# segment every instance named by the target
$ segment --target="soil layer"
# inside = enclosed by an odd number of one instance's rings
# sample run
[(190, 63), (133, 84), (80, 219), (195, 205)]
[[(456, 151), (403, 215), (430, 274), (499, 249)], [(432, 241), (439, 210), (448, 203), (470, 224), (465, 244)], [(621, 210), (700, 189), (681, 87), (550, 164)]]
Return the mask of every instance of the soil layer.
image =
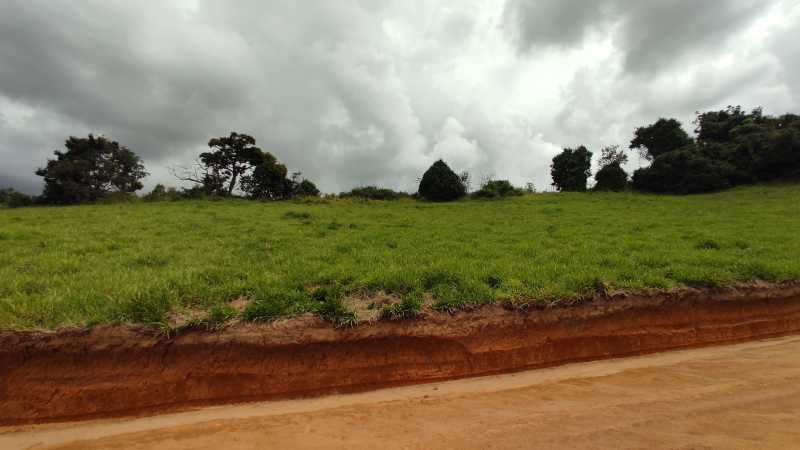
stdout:
[(525, 311), (512, 310), (496, 305), (450, 315), (429, 312), (419, 319), (394, 322), (387, 321), (341, 330), (308, 315), (261, 325), (239, 326), (216, 332), (190, 331), (171, 338), (154, 335), (151, 329), (128, 327), (103, 327), (52, 332), (6, 332), (0, 335), (0, 425), (143, 413), (208, 404), (304, 396), (514, 371), (545, 366), (800, 333), (800, 284), (693, 290), (640, 296), (611, 295), (582, 305)]

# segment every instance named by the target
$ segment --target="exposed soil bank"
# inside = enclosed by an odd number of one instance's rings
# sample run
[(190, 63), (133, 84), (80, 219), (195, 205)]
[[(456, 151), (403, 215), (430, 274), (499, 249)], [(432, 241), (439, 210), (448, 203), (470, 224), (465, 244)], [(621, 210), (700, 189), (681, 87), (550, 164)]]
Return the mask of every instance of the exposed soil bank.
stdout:
[(261, 326), (241, 326), (218, 333), (193, 331), (169, 340), (138, 328), (96, 328), (89, 330), (67, 330), (54, 333), (5, 333), (0, 336), (0, 424), (50, 421), (84, 417), (128, 414), (196, 405), (317, 394), (503, 372), (580, 361), (747, 340), (800, 332), (800, 284), (708, 290), (689, 290), (643, 297), (616, 296), (579, 306), (522, 312), (491, 306), (454, 315), (430, 314), (415, 321), (381, 322), (352, 329), (337, 329), (308, 315)]

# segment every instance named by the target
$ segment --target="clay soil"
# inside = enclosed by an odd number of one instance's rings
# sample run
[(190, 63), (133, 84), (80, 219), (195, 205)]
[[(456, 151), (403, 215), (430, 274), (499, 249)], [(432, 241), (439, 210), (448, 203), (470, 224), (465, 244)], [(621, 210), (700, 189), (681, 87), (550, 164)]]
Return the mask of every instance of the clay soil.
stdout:
[[(218, 404), (369, 390), (377, 388), (515, 371), (563, 364), (765, 338), (800, 333), (800, 285), (789, 285), (687, 290), (643, 296), (606, 296), (581, 305), (520, 312), (497, 305), (451, 315), (431, 313), (413, 321), (385, 321), (349, 329), (337, 329), (309, 315), (257, 326), (243, 326), (216, 332), (198, 330), (171, 337), (154, 335), (152, 330), (137, 328), (99, 328), (40, 333), (7, 332), (0, 335), (0, 424), (8, 425), (154, 413)], [(507, 401), (514, 413), (535, 414), (535, 422), (551, 420), (504, 394), (485, 401), (476, 398), (462, 405), (440, 405), (438, 424), (447, 415), (458, 411), (467, 421), (482, 417), (492, 425), (484, 436), (502, 436), (501, 420), (509, 413), (499, 405)], [(632, 413), (625, 404), (628, 392), (613, 383), (608, 391), (559, 388), (547, 395), (540, 389), (529, 395), (559, 399), (555, 418), (582, 393), (605, 403), (598, 414), (615, 416)], [(670, 389), (671, 377), (652, 374), (631, 382), (653, 405), (653, 420), (657, 422), (660, 389)], [(769, 383), (797, 374), (787, 357), (780, 363), (764, 358), (752, 364), (752, 396), (758, 396), (759, 369), (767, 378), (783, 363), (790, 370)], [(386, 434), (401, 436), (414, 420), (412, 403), (382, 421)], [(737, 380), (718, 386), (698, 371), (677, 380), (696, 382), (712, 395), (718, 388), (736, 390)], [(797, 391), (779, 390), (772, 393), (777, 404), (796, 405)], [(293, 425), (299, 431), (332, 429), (322, 421), (310, 429), (300, 420)], [(354, 424), (377, 413), (378, 406), (350, 419)], [(694, 398), (693, 390), (674, 385), (686, 399)], [(733, 365), (720, 371), (719, 377), (742, 370)], [(457, 448), (470, 442), (451, 442)], [(721, 409), (736, 404), (723, 402)], [(450, 427), (468, 426), (468, 421)]]
[(294, 448), (403, 449), (430, 448), (484, 449), (488, 448), (657, 449), (796, 449), (800, 436), (800, 337), (786, 337), (769, 340), (578, 364), (512, 374), (380, 390), (367, 393), (209, 408), (149, 418), (109, 420), (0, 429), (0, 448), (97, 449), (227, 449)]

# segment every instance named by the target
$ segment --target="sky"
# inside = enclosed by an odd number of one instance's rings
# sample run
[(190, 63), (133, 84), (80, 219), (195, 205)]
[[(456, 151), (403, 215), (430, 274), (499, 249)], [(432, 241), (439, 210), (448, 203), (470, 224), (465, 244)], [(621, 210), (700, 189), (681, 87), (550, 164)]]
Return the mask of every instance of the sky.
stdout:
[[(235, 131), (249, 134), (291, 169), (316, 182), (324, 193), (373, 184), (414, 192), (418, 178), (432, 162), (442, 157), (456, 172), (469, 171), (477, 184), (486, 179), (507, 179), (520, 186), (532, 181), (539, 191), (550, 187), (549, 164), (563, 147), (585, 145), (597, 155), (607, 144), (627, 147), (635, 128), (665, 117), (678, 118), (690, 133), (695, 113), (739, 104), (748, 109), (761, 106), (769, 115), (800, 111), (800, 0), (396, 0), (250, 0), (225, 1), (4, 0), (0, 17), (0, 187), (13, 187), (33, 195), (42, 191), (42, 179), (33, 174), (71, 136), (104, 135), (140, 154), (150, 174), (145, 181), (145, 191), (157, 183), (179, 186), (168, 168), (192, 164), (211, 138)], [(645, 163), (632, 153), (629, 169)]]

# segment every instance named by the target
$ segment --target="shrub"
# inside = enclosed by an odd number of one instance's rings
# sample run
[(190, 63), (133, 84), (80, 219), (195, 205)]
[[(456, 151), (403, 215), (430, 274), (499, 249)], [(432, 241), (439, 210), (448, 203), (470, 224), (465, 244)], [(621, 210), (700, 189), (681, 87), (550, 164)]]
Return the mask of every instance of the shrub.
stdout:
[(405, 192), (397, 191), (387, 188), (380, 188), (376, 186), (365, 186), (355, 188), (348, 192), (343, 192), (339, 194), (339, 197), (344, 198), (357, 198), (373, 200), (396, 200), (410, 196)]
[(456, 200), (466, 195), (466, 189), (460, 177), (454, 172), (449, 167), (444, 161), (438, 160), (425, 172), (419, 184), (418, 192), (420, 196), (429, 201), (451, 201)]
[(507, 180), (490, 180), (485, 182), (480, 189), (472, 194), (476, 198), (498, 198), (502, 197), (523, 195), (524, 191), (521, 189), (516, 188)]
[(175, 189), (177, 188), (171, 187), (168, 188), (161, 184), (157, 184), (153, 189), (153, 190), (144, 196), (143, 195), (143, 200), (148, 202), (165, 201), (173, 201), (178, 200), (182, 198), (182, 194)]
[(10, 188), (0, 190), (0, 204), (4, 204), (9, 208), (16, 208), (30, 206), (34, 204), (34, 198), (30, 196)]

